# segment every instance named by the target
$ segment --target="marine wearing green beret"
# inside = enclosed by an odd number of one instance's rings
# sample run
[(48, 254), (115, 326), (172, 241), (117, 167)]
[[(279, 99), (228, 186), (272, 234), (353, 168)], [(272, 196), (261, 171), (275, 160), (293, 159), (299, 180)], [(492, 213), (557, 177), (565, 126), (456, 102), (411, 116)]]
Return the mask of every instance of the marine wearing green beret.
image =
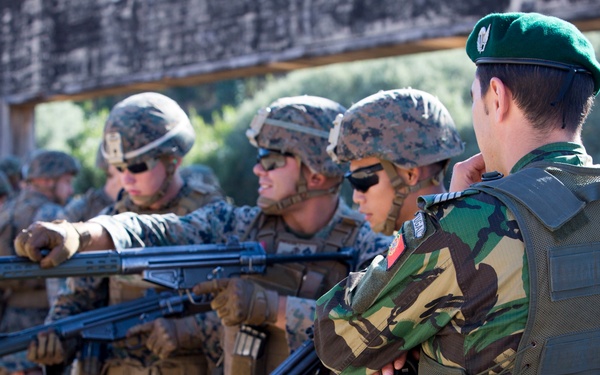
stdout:
[(599, 66), (589, 42), (574, 26), (563, 20), (534, 13), (491, 14), (478, 22), (468, 39), (466, 50), (478, 67), (471, 87), (473, 124), (481, 153), (454, 166), (450, 193), (419, 197), (420, 212), (410, 221), (405, 222), (386, 256), (377, 257), (367, 269), (338, 284), (317, 301), (315, 328), (315, 347), (322, 362), (336, 373), (372, 374), (413, 349), (420, 350), (419, 374), (548, 374), (599, 373), (600, 323), (595, 317), (600, 307), (600, 299), (594, 270), (600, 263), (594, 254), (600, 241), (600, 198), (596, 193), (600, 172), (582, 146), (581, 130), (599, 87)]

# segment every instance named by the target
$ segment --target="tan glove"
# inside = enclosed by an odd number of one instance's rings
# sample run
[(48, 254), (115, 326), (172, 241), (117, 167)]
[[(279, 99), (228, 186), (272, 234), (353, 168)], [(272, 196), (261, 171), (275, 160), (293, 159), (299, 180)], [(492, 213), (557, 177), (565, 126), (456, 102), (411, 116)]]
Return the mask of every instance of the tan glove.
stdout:
[(214, 298), (211, 302), (211, 306), (225, 325), (229, 326), (241, 324), (258, 325), (265, 323), (275, 323), (277, 320), (277, 316), (279, 304), (279, 297), (277, 292), (265, 289), (259, 285), (247, 279), (235, 278), (223, 279), (209, 281), (197, 284), (193, 289), (194, 294), (215, 294)]
[(32, 362), (42, 365), (55, 365), (64, 363), (68, 360), (72, 359), (72, 355), (74, 354), (74, 347), (70, 350), (65, 350), (65, 346), (57, 334), (53, 331), (46, 331), (38, 333), (37, 338), (30, 343), (27, 354), (27, 359)]
[(199, 349), (202, 343), (202, 338), (197, 333), (200, 329), (194, 316), (191, 316), (182, 318), (174, 319), (159, 318), (154, 321), (132, 327), (127, 333), (128, 338), (137, 335), (147, 334), (146, 347), (162, 359), (168, 358), (174, 351), (194, 349)]
[[(35, 222), (18, 234), (14, 242), (16, 254), (20, 256), (27, 257), (33, 261), (40, 262), (40, 266), (43, 268), (53, 267), (63, 262), (88, 244), (90, 239), (87, 230), (84, 230), (83, 223), (70, 223), (63, 220), (58, 220), (51, 222)], [(41, 250), (50, 248), (50, 253), (46, 256), (42, 258)], [(80, 226), (80, 231), (76, 228)]]

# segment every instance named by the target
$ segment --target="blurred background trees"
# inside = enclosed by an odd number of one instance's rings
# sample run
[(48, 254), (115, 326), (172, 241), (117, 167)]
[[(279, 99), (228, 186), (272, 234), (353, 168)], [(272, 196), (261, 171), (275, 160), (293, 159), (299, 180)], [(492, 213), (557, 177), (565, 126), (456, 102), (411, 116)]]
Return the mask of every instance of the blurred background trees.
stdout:
[[(255, 112), (280, 97), (306, 94), (327, 97), (348, 107), (359, 100), (378, 91), (411, 86), (434, 94), (445, 104), (455, 121), (467, 149), (460, 159), (473, 155), (478, 150), (471, 124), (471, 109), (470, 88), (475, 68), (462, 49), (457, 49), (366, 61), (338, 64), (295, 71), (286, 75), (254, 77), (218, 82), (200, 86), (171, 88), (162, 92), (178, 102), (188, 114), (197, 133), (196, 143), (183, 164), (201, 163), (210, 166), (218, 176), (225, 191), (238, 204), (255, 204), (257, 193), (257, 180), (252, 171), (257, 152), (248, 142), (245, 132)], [(104, 122), (112, 106), (126, 96), (101, 98), (91, 101), (50, 103), (38, 105), (36, 109), (36, 136), (38, 147), (58, 149), (70, 152), (82, 162), (83, 170), (76, 180), (76, 190), (83, 193), (88, 187), (102, 185), (102, 174), (94, 168), (96, 151), (101, 139)], [(600, 122), (600, 111), (596, 108), (590, 115), (584, 128), (584, 145), (596, 161), (600, 163), (600, 132), (595, 131)], [(600, 55), (600, 32), (586, 34), (596, 47), (596, 53)], [(350, 203), (350, 190), (346, 185), (343, 192)]]

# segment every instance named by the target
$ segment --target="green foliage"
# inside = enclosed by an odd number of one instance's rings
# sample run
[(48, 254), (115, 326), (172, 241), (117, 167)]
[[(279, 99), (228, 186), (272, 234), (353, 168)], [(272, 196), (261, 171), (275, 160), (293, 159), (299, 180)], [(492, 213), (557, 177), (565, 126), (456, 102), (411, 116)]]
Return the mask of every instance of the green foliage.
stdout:
[(97, 151), (102, 138), (103, 127), (109, 112), (106, 108), (86, 117), (81, 107), (71, 102), (41, 104), (36, 107), (36, 141), (39, 148), (60, 150), (70, 154), (80, 161), (82, 167), (80, 172), (74, 181), (75, 193), (85, 192), (90, 187), (103, 185), (105, 178), (104, 173), (95, 167)]

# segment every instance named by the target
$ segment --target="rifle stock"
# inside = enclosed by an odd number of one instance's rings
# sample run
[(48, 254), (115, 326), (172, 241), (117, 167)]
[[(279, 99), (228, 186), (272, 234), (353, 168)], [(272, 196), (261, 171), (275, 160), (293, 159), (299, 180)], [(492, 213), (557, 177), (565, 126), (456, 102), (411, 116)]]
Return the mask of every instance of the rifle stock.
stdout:
[(197, 296), (191, 293), (181, 295), (170, 292), (163, 292), (123, 303), (93, 310), (45, 324), (32, 327), (21, 331), (4, 334), (0, 334), (0, 357), (27, 349), (31, 341), (35, 339), (38, 333), (53, 330), (61, 337), (65, 339), (77, 337), (93, 341), (110, 342), (125, 338), (128, 329), (138, 324), (149, 322), (161, 317), (184, 316), (211, 310), (210, 305), (205, 296)]
[(37, 263), (18, 256), (0, 256), (0, 280), (13, 280), (17, 279), (92, 276), (103, 276), (133, 274), (141, 274), (146, 281), (171, 289), (189, 289), (198, 283), (216, 278), (236, 277), (245, 274), (260, 274), (265, 272), (267, 266), (276, 263), (286, 263), (334, 260), (346, 262), (352, 270), (356, 262), (356, 254), (351, 248), (335, 253), (300, 254), (296, 255), (267, 254), (258, 242), (238, 242), (226, 244), (209, 244), (135, 248), (122, 250), (111, 250), (89, 251), (76, 254), (71, 258), (55, 267), (43, 269)]

